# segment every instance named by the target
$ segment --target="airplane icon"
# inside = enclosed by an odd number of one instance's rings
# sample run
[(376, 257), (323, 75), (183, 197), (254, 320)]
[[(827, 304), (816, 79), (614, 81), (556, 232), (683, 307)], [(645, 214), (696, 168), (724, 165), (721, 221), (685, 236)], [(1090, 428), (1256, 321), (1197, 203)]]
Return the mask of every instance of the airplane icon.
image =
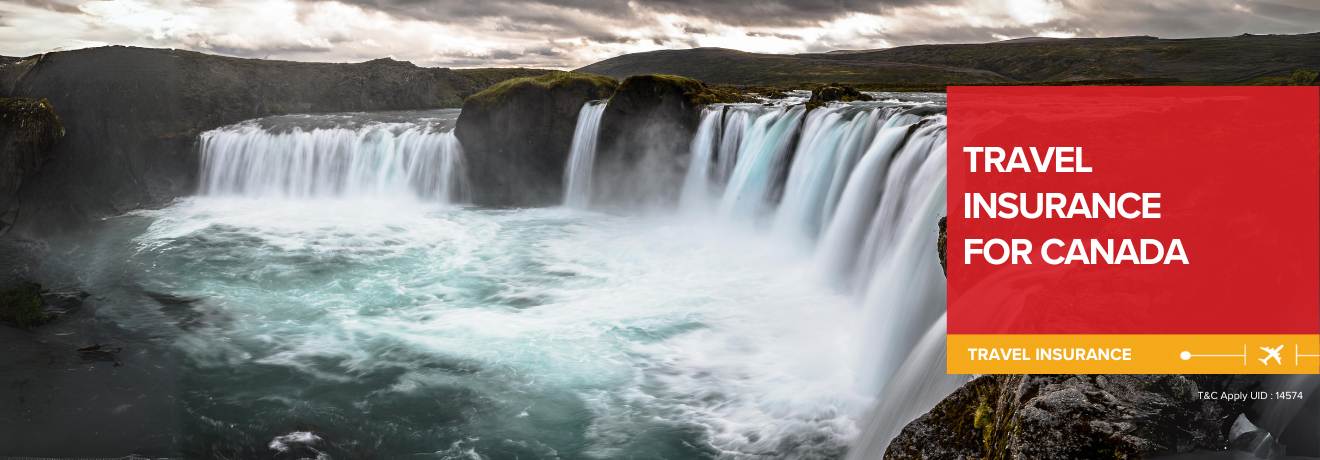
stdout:
[(1263, 358), (1259, 359), (1262, 364), (1268, 366), (1269, 361), (1272, 360), (1281, 365), (1281, 357), (1280, 353), (1285, 345), (1280, 345), (1273, 348), (1263, 346), (1259, 348), (1268, 354)]

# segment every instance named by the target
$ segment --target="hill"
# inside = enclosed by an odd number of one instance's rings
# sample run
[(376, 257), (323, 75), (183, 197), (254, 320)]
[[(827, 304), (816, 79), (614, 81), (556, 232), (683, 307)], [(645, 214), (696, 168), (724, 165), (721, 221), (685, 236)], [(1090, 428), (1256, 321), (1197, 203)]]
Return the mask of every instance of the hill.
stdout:
[(1131, 37), (1064, 39), (1035, 37), (982, 44), (920, 45), (877, 50), (785, 55), (749, 53), (726, 49), (704, 48), (637, 53), (611, 58), (577, 70), (619, 78), (647, 73), (664, 73), (682, 75), (717, 84), (742, 85), (803, 86), (834, 82), (866, 87), (892, 87), (980, 83), (1100, 82), (1109, 81), (1140, 83), (1253, 83), (1286, 77), (1295, 69), (1320, 69), (1320, 33), (1292, 35), (1254, 35), (1184, 39), (1164, 39), (1143, 36)]

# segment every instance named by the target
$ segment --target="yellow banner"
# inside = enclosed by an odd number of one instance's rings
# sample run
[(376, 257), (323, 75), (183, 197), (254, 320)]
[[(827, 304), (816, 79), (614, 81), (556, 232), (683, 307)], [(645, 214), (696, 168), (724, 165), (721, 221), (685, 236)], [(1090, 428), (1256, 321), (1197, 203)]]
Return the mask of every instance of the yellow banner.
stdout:
[(1160, 334), (1141, 335), (1109, 334), (1064, 335), (1060, 334), (1014, 334), (1008, 335), (950, 334), (947, 339), (947, 370), (954, 374), (1015, 374), (1038, 373), (1114, 374), (1320, 374), (1320, 335)]

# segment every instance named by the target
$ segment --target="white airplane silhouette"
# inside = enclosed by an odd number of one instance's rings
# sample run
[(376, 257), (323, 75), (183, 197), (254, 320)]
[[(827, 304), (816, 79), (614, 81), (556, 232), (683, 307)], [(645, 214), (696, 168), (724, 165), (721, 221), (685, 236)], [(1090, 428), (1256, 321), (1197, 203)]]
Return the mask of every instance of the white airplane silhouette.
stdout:
[(1264, 346), (1258, 347), (1263, 351), (1265, 351), (1268, 355), (1259, 360), (1264, 365), (1268, 365), (1269, 360), (1274, 360), (1276, 363), (1281, 365), (1281, 357), (1280, 353), (1285, 345), (1279, 345), (1279, 346), (1272, 348)]

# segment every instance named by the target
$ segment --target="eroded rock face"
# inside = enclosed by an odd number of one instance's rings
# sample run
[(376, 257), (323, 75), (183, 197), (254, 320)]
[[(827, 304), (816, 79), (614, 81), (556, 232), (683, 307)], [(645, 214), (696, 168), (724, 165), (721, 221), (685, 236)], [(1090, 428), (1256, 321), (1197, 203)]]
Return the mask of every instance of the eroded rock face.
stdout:
[(51, 149), (49, 163), (23, 183), (18, 196), (19, 216), (13, 231), (33, 238), (79, 227), (96, 219), (137, 208), (159, 205), (195, 190), (199, 166), (195, 142), (201, 131), (257, 117), (286, 113), (421, 109), (458, 106), (464, 97), (500, 80), (544, 71), (479, 69), (460, 71), (422, 67), (386, 59), (354, 64), (308, 63), (231, 58), (186, 51), (113, 46), (51, 53), (0, 64), (0, 96), (48, 98), (63, 120), (66, 136)]
[(540, 206), (557, 204), (562, 201), (563, 173), (569, 155), (578, 114), (585, 102), (610, 98), (618, 84), (610, 78), (586, 74), (559, 72), (539, 77), (520, 78), (499, 83), (468, 98), (465, 102), (456, 126), (456, 134), (464, 147), (473, 202), (480, 205), (495, 206)]
[(609, 102), (602, 117), (593, 180), (593, 202), (609, 205), (638, 205), (654, 200), (662, 203), (674, 201), (677, 197), (687, 165), (691, 139), (700, 121), (700, 109), (703, 105), (720, 102), (735, 102), (738, 96), (715, 92), (699, 81), (683, 77), (664, 75), (642, 75), (626, 78)]
[(938, 227), (939, 230), (937, 242), (937, 250), (941, 266), (941, 267), (947, 277), (947, 216), (939, 218)]
[(1199, 399), (1196, 391), (1240, 391), (1256, 386), (1258, 379), (1248, 376), (1113, 375), (988, 375), (975, 379), (950, 395), (925, 415), (912, 422), (889, 444), (885, 459), (943, 459), (972, 458), (1000, 459), (1077, 458), (1136, 458), (1201, 450), (1222, 450), (1228, 445), (1227, 433), (1234, 419), (1247, 405)]
[(37, 173), (49, 158), (50, 149), (65, 133), (61, 122), (50, 102), (44, 99), (0, 97), (0, 235), (5, 234), (15, 221), (19, 211), (17, 194), (25, 179)]

